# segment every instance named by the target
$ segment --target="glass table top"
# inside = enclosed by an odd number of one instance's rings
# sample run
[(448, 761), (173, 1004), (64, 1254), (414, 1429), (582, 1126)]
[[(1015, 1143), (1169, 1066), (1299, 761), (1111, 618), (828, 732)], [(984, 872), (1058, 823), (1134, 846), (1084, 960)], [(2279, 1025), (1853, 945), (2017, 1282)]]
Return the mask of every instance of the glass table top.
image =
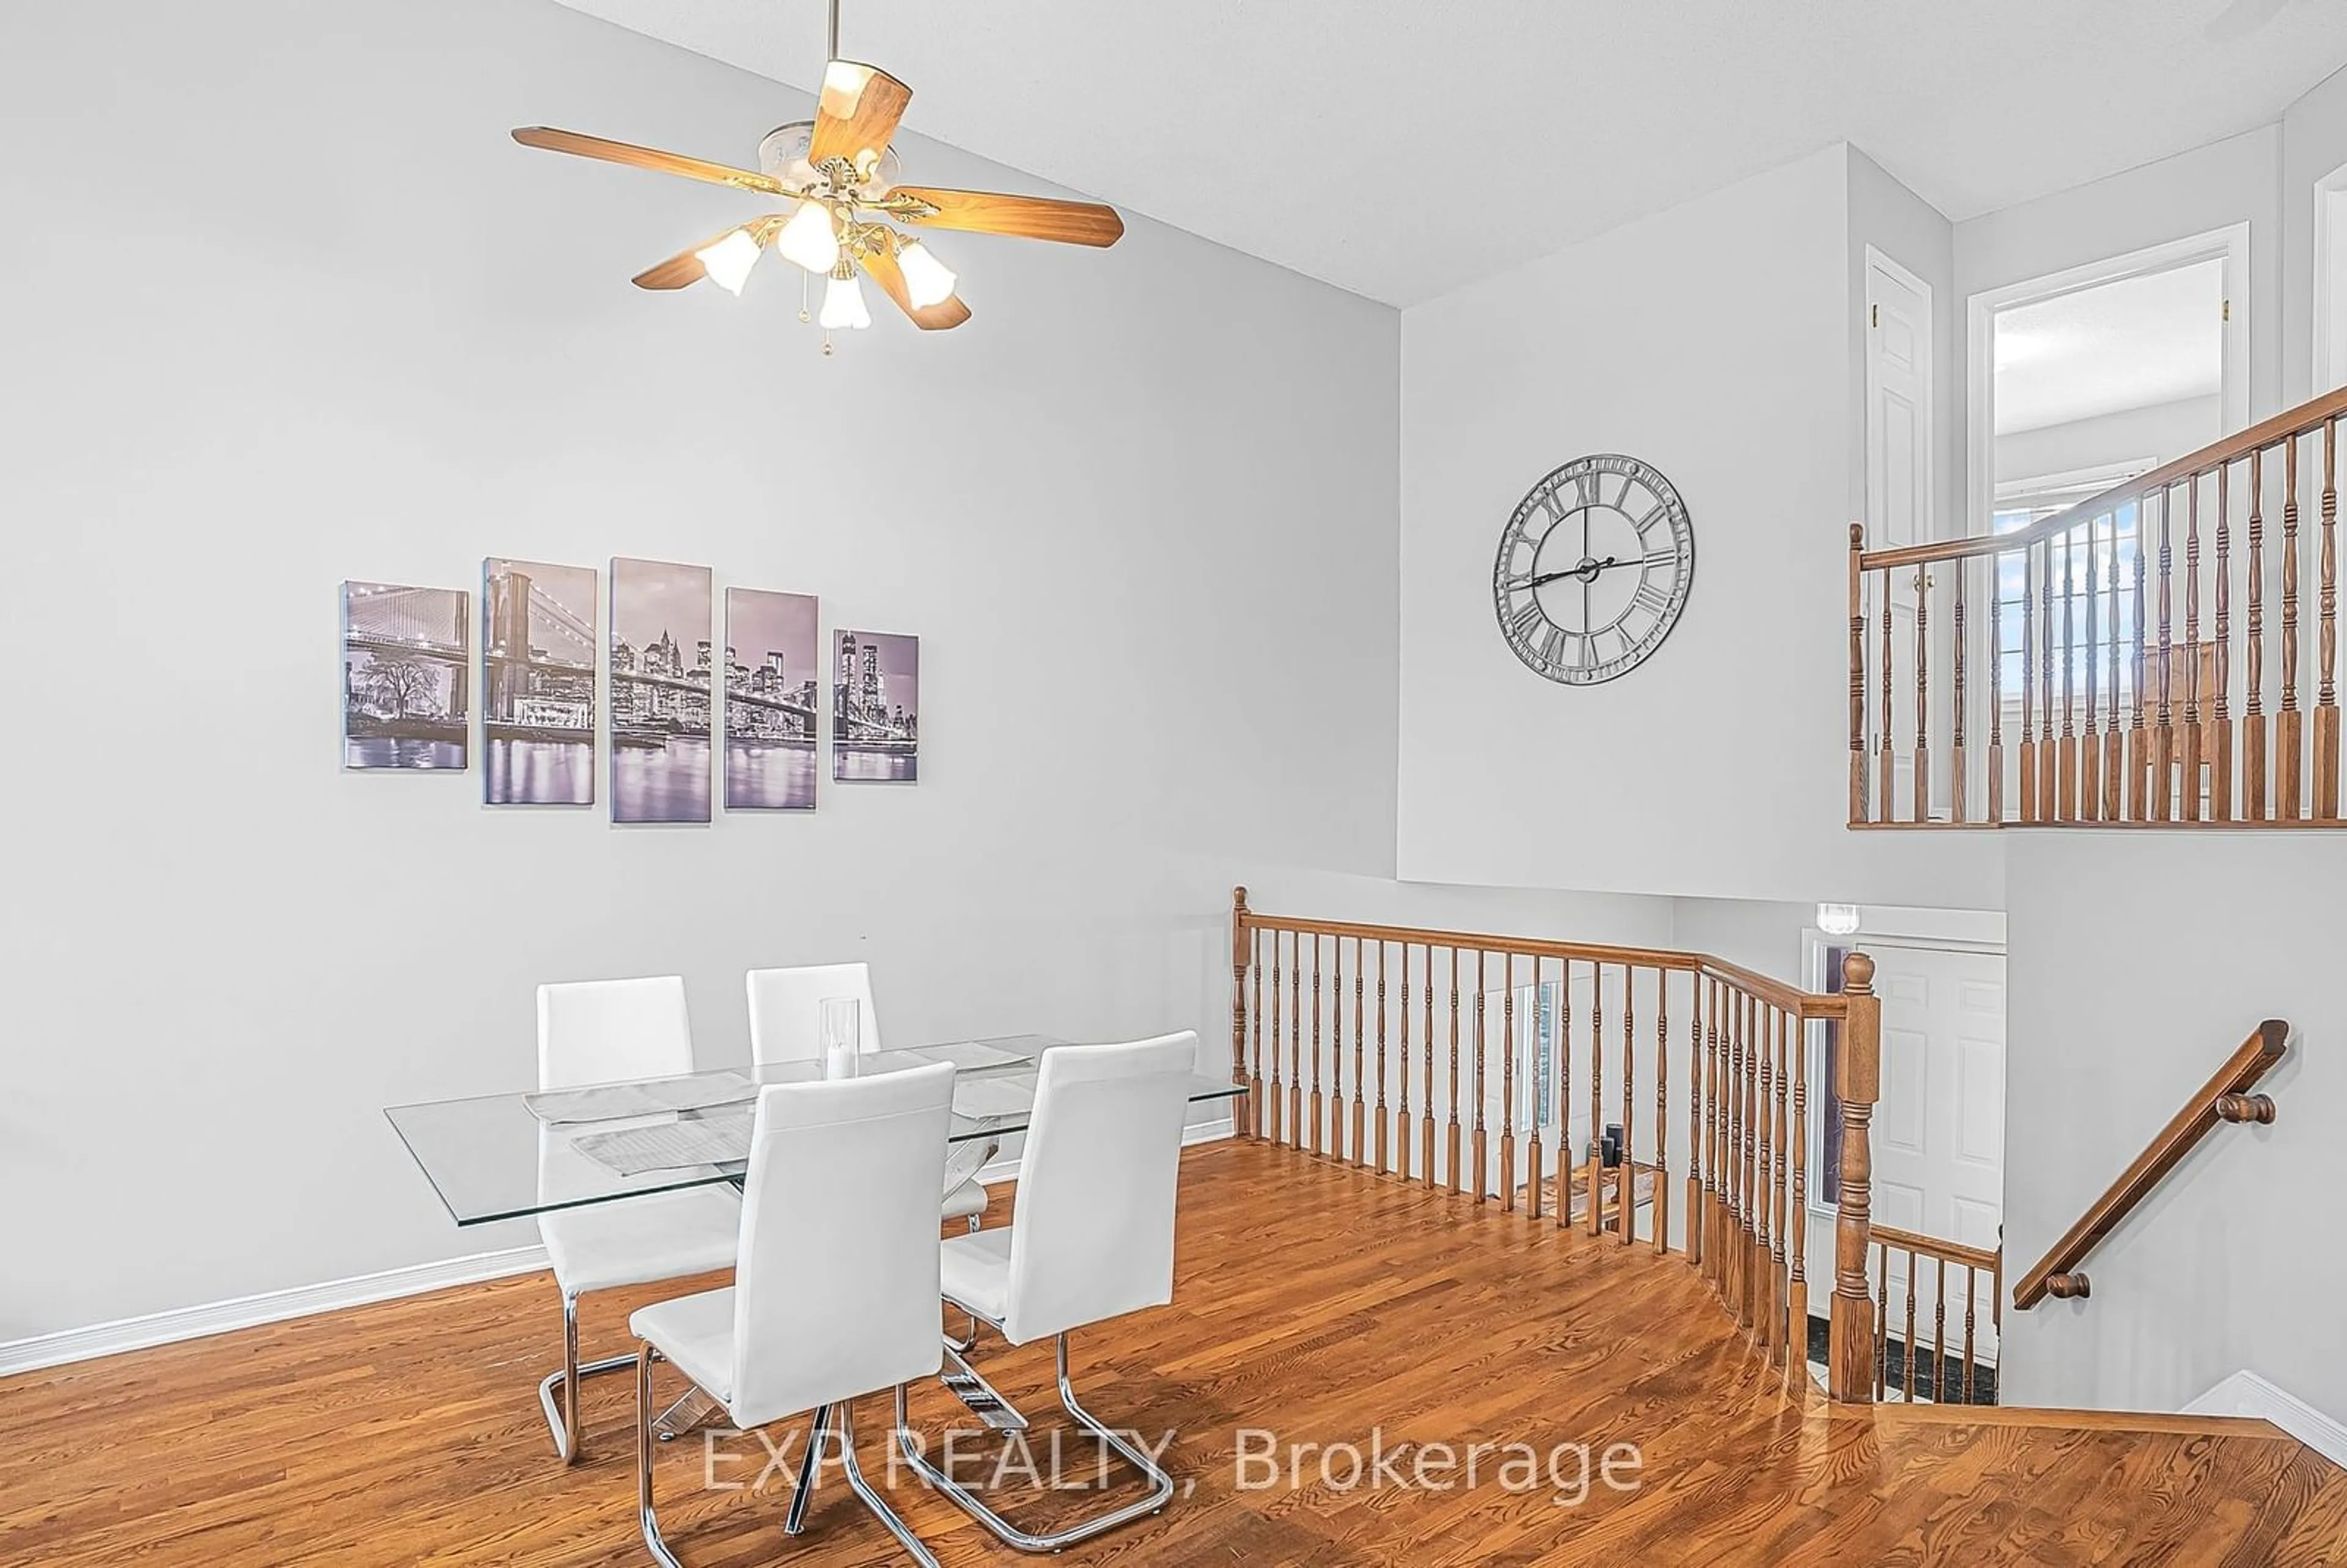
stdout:
[[(808, 1061), (724, 1069), (658, 1081), (657, 1091), (681, 1101), (723, 1100), (704, 1109), (589, 1121), (543, 1122), (531, 1107), (535, 1092), (513, 1092), (390, 1107), (384, 1112), (457, 1225), (466, 1226), (625, 1198), (737, 1181), (745, 1166), (741, 1158), (628, 1174), (588, 1151), (615, 1131), (727, 1117), (738, 1120), (751, 1105), (742, 1087), (822, 1079), (823, 1063)], [(949, 1143), (966, 1147), (1025, 1131), (1031, 1114), (1040, 1055), (1060, 1041), (1039, 1036), (1014, 1036), (866, 1053), (858, 1059), (858, 1076), (870, 1076), (950, 1059), (960, 1064)], [(1188, 1096), (1194, 1103), (1235, 1096), (1239, 1085), (1200, 1075)]]

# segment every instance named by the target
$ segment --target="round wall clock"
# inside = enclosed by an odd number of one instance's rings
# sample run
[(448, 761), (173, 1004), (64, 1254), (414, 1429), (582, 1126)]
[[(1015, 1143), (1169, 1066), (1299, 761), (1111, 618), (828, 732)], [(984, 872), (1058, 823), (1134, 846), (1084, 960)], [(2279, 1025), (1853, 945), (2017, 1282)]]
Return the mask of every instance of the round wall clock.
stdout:
[(1580, 457), (1553, 471), (1536, 485), (1514, 511), (1501, 541), (1493, 572), (1494, 608), (1503, 636), (1517, 656), (1536, 673), (1563, 683), (1591, 686), (1625, 675), (1661, 646), (1685, 609), (1694, 570), (1694, 538), (1686, 506), (1661, 473), (1632, 456), (1605, 454)]

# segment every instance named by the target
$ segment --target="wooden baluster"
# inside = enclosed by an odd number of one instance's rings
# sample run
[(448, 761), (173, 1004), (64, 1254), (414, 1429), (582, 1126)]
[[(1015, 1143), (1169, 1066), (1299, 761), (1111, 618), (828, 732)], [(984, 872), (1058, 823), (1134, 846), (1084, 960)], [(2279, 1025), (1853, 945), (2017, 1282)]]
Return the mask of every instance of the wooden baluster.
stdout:
[(1425, 1072), (1421, 1132), (1424, 1185), (1431, 1189), (1436, 1181), (1435, 1060), (1434, 971), (1432, 962), (1432, 943), (1425, 946), (1424, 1025), (1423, 1050)]
[(2158, 559), (2157, 706), (2148, 768), (2148, 813), (2152, 821), (2170, 821), (2174, 808), (2172, 776), (2174, 771), (2176, 737), (2173, 725), (2171, 614), (2172, 527), (2169, 487), (2163, 486), (2158, 492), (2160, 524)]
[(1739, 1326), (1750, 1330), (1754, 1324), (1753, 1294), (1757, 1272), (1752, 1256), (1759, 1198), (1757, 1159), (1758, 1153), (1756, 1122), (1758, 1096), (1759, 1038), (1758, 999), (1739, 992), (1739, 1043), (1742, 1063), (1738, 1085), (1739, 1234), (1737, 1239), (1737, 1314)]
[(1585, 1156), (1588, 1210), (1585, 1227), (1589, 1235), (1600, 1235), (1603, 1229), (1603, 1081), (1602, 1061), (1605, 1040), (1603, 1025), (1602, 990), (1604, 980), (1604, 964), (1593, 962), (1593, 993), (1590, 1018), (1592, 1046), (1588, 1145)]
[(1989, 599), (1990, 608), (1988, 646), (1990, 667), (1988, 684), (1990, 723), (1986, 820), (1994, 824), (2004, 821), (2004, 788), (2002, 669), (2003, 606), (2000, 600), (1999, 557), (1991, 557), (1989, 564)]
[[(1305, 1075), (1303, 1057), (1303, 986), (1305, 973), (1300, 947), (1302, 932), (1296, 933), (1292, 946), (1290, 1030), (1291, 1050), (1288, 1120), (1290, 1146), (1306, 1148), (1305, 1105)], [(1315, 935), (1315, 960), (1317, 966), (1318, 939)], [(1316, 989), (1315, 1029), (1317, 1025)]]
[(1478, 1205), (1486, 1200), (1488, 1137), (1485, 1122), (1488, 1060), (1486, 954), (1479, 948), (1476, 969), (1478, 986), (1473, 1012), (1474, 1039), (1472, 1053), (1473, 1117), (1471, 1189)]
[(1706, 1254), (1710, 1260), (1709, 1276), (1716, 1290), (1724, 1289), (1730, 1251), (1727, 1215), (1730, 1198), (1730, 1148), (1727, 1120), (1731, 1079), (1728, 1068), (1733, 1030), (1732, 998), (1724, 982), (1713, 981), (1710, 1032), (1712, 1087), (1707, 1108), (1712, 1148), (1710, 1198), (1707, 1219)]
[(1685, 1250), (1690, 1266), (1700, 1267), (1706, 1256), (1703, 1246), (1704, 1191), (1707, 1161), (1703, 1125), (1706, 1061), (1705, 1032), (1705, 979), (1699, 969), (1689, 970), (1690, 985), (1689, 1010), (1690, 1047), (1688, 1075), (1689, 1122), (1687, 1132), (1688, 1173), (1683, 1223)]
[(2262, 694), (2264, 666), (2264, 539), (2262, 501), (2262, 448), (2250, 453), (2250, 500), (2247, 572), (2248, 632), (2244, 712), (2242, 717), (2241, 799), (2244, 817), (2254, 822), (2268, 818), (2268, 737)]
[(2206, 753), (2206, 736), (2203, 726), (2201, 679), (2202, 653), (2199, 637), (2200, 560), (2198, 521), (2199, 475), (2187, 477), (2186, 608), (2185, 722), (2179, 747), (2178, 815), (2187, 822), (2200, 820), (2202, 813), (2201, 776)]
[(2213, 714), (2207, 736), (2208, 762), (2210, 774), (2209, 815), (2212, 820), (2229, 821), (2234, 817), (2232, 725), (2229, 696), (2231, 654), (2229, 641), (2229, 463), (2219, 466), (2214, 584), (2215, 599)]
[(2058, 749), (2055, 739), (2053, 690), (2053, 661), (2054, 543), (2050, 537), (2042, 542), (2044, 560), (2038, 579), (2040, 584), (2037, 646), (2042, 695), (2039, 704), (2038, 793), (2038, 822), (2051, 822), (2057, 819)]
[(2079, 752), (2074, 727), (2075, 699), (2074, 680), (2075, 659), (2074, 632), (2075, 604), (2074, 529), (2063, 535), (2062, 716), (2057, 762), (2057, 792), (2055, 819), (2062, 822), (2077, 821)]
[(1864, 1270), (1870, 1238), (1871, 1118), (1880, 1083), (1880, 1003), (1873, 994), (1874, 960), (1862, 952), (1851, 952), (1843, 960), (1843, 999), (1845, 1013), (1836, 1062), (1836, 1090), (1842, 1106), (1841, 1170), (1836, 1223), (1836, 1286), (1830, 1310), (1829, 1380), (1831, 1399), (1862, 1403), (1868, 1399), (1867, 1354), (1873, 1338), (1872, 1304), (1866, 1297)]
[(1907, 1403), (1913, 1404), (1919, 1357), (1916, 1337), (1917, 1278), (1917, 1254), (1910, 1248), (1907, 1252), (1907, 1272), (1905, 1294), (1905, 1312), (1904, 1348), (1902, 1357), (1903, 1393)]
[(1365, 998), (1365, 968), (1362, 938), (1357, 936), (1355, 973), (1354, 1091), (1351, 1133), (1352, 1157), (1356, 1166), (1369, 1166), (1366, 1105), (1363, 1094), (1363, 1079), (1365, 1071), (1365, 1033), (1363, 1026)]
[(1379, 938), (1377, 994), (1378, 1003), (1376, 1053), (1376, 1098), (1374, 1114), (1374, 1169), (1382, 1173), (1389, 1169), (1389, 1119), (1388, 1106), (1388, 1018), (1387, 942)]
[(1623, 1031), (1624, 1057), (1621, 1089), (1622, 1135), (1617, 1163), (1618, 1211), (1618, 1231), (1624, 1246), (1635, 1242), (1636, 1197), (1636, 1168), (1634, 1152), (1635, 1016), (1635, 971), (1626, 962), (1623, 968)]
[(1667, 1253), (1670, 1203), (1667, 1140), (1668, 1103), (1668, 1040), (1667, 995), (1669, 970), (1658, 968), (1655, 971), (1656, 1010), (1655, 1037), (1656, 1041), (1655, 1082), (1656, 1127), (1654, 1163), (1655, 1175), (1651, 1241), (1657, 1255)]
[(1895, 754), (1893, 738), (1894, 688), (1891, 601), (1895, 589), (1891, 573), (1887, 570), (1881, 574), (1881, 620), (1882, 677), (1881, 697), (1880, 750), (1878, 762), (1879, 820), (1888, 822), (1897, 819)]
[(1563, 1229), (1572, 1222), (1571, 1187), (1576, 1157), (1571, 1139), (1572, 1090), (1572, 1031), (1571, 985), (1573, 962), (1568, 958), (1561, 960), (1557, 1108), (1559, 1118), (1555, 1146), (1557, 1194), (1555, 1210), (1556, 1225)]
[(1448, 1182), (1454, 1191), (1465, 1191), (1461, 1179), (1461, 1128), (1459, 1117), (1460, 1092), (1460, 1012), (1459, 949), (1451, 946), (1449, 1001), (1450, 1021), (1450, 1067), (1446, 1148)]
[[(2121, 606), (2120, 538), (2117, 517), (2113, 515), (2106, 579), (2109, 598), (2108, 702), (2104, 740), (2102, 821), (2124, 821), (2128, 797), (2137, 793), (2128, 787), (2123, 774), (2126, 764), (2121, 728), (2124, 718)], [(2141, 505), (2137, 502), (2137, 539), (2141, 534)]]
[(1915, 579), (1916, 609), (1913, 639), (1916, 668), (1914, 771), (1913, 775), (1913, 821), (1923, 822), (1931, 820), (1931, 795), (1930, 780), (1928, 594), (1932, 579), (1927, 569), (1918, 568)]
[(1233, 1109), (1234, 1135), (1244, 1136), (1250, 1107), (1245, 1092), (1249, 1079), (1246, 1054), (1246, 977), (1252, 956), (1252, 945), (1246, 922), (1246, 889), (1241, 886), (1234, 888), (1232, 932), (1233, 944), (1232, 1056), (1233, 1082), (1241, 1088), (1242, 1092)]
[(2085, 615), (2086, 667), (2084, 676), (2086, 704), (2084, 731), (2079, 750), (2078, 820), (2096, 821), (2101, 817), (2100, 762), (2102, 753), (2097, 723), (2098, 666), (2097, 621), (2097, 543), (2095, 518), (2087, 519), (2085, 560), (2086, 596)]
[(1260, 1138), (1266, 1135), (1262, 1120), (1266, 1105), (1264, 1091), (1263, 1066), (1263, 982), (1264, 979), (1263, 932), (1257, 928), (1251, 930), (1254, 992), (1252, 1013), (1253, 1036), (1249, 1082), (1250, 1088), (1245, 1111), (1245, 1121), (1251, 1137)]
[(1975, 1340), (1977, 1290), (1976, 1266), (1967, 1262), (1964, 1267), (1963, 1361), (1962, 1372), (1961, 1402), (1970, 1405), (1975, 1401)]
[[(1548, 1101), (1536, 1064), (1539, 1059), (1536, 1053), (1529, 1091), (1532, 1111), (1527, 1165), (1530, 1217), (1537, 1221), (1543, 1215), (1543, 1185), (1545, 1179), (1542, 1140)], [(1532, 1034), (1535, 1043), (1539, 1040), (1542, 990), (1542, 959), (1533, 957), (1531, 992), (1533, 1011)]]
[[(2034, 548), (2023, 547), (2024, 589), (2021, 610), (2022, 642), (2020, 674), (2022, 717), (2018, 777), (2020, 820), (2027, 824), (2041, 820), (2036, 773), (2038, 748), (2035, 728), (2035, 602), (2037, 596), (2037, 575)], [(1997, 705), (2002, 706), (2001, 690)]]
[(1889, 1320), (1888, 1281), (1890, 1270), (1890, 1249), (1886, 1245), (1879, 1251), (1875, 1313), (1877, 1326), (1874, 1337), (1875, 1373), (1872, 1381), (1875, 1400), (1881, 1401), (1887, 1394), (1889, 1368), (1887, 1349)]
[(1946, 1303), (1945, 1286), (1948, 1266), (1944, 1259), (1934, 1259), (1932, 1270), (1935, 1286), (1934, 1328), (1932, 1397), (1935, 1403), (1944, 1401), (1947, 1388), (1946, 1370), (1944, 1362)]
[(1791, 1342), (1788, 1365), (1799, 1374), (1806, 1366), (1809, 1340), (1808, 1286), (1806, 1269), (1807, 1153), (1809, 1146), (1807, 1134), (1809, 1029), (1805, 1016), (1794, 1019), (1791, 1149), (1793, 1161), (1790, 1191), (1789, 1277), (1788, 1288), (1788, 1323)]
[(2314, 724), (2313, 815), (2318, 820), (2337, 821), (2340, 813), (2341, 727), (2335, 684), (2338, 652), (2336, 624), (2337, 595), (2337, 552), (2336, 420), (2326, 420), (2323, 426), (2323, 483), (2321, 496), (2318, 630), (2319, 686)]
[(2294, 434), (2285, 437), (2283, 447), (2285, 501), (2283, 517), (2282, 621), (2280, 639), (2281, 685), (2280, 707), (2275, 722), (2276, 817), (2289, 822), (2303, 818), (2304, 743), (2303, 718), (2298, 702), (2300, 569), (2299, 437)]
[(1512, 952), (1503, 957), (1502, 1047), (1502, 1120), (1500, 1144), (1500, 1185), (1503, 1212), (1513, 1212), (1516, 1204), (1514, 1125), (1516, 1120), (1515, 1077), (1517, 1049), (1514, 1008), (1515, 989), (1512, 978)]
[[(1312, 974), (1312, 1014), (1309, 1110), (1306, 1144), (1307, 1151), (1316, 1154), (1322, 1153), (1323, 1108), (1321, 1075), (1323, 1053), (1321, 1032), (1323, 1009), (1321, 965), (1322, 941), (1319, 933), (1315, 933)], [(1337, 1049), (1341, 1052), (1340, 1040)]]
[(1265, 1108), (1266, 1135), (1274, 1143), (1282, 1142), (1280, 1120), (1284, 1106), (1282, 1063), (1282, 1014), (1285, 994), (1285, 984), (1281, 956), (1280, 933), (1272, 930), (1273, 979), (1272, 983), (1269, 1094)]
[(1410, 1002), (1409, 943), (1401, 943), (1399, 956), (1399, 1043), (1398, 1104), (1395, 1127), (1396, 1155), (1394, 1171), (1405, 1182), (1412, 1177), (1414, 1123), (1411, 1117), (1409, 1094), (1412, 1062), (1409, 1033)]
[(1699, 1173), (1701, 1184), (1700, 1195), (1690, 1203), (1689, 1254), (1707, 1282), (1715, 1278), (1718, 1254), (1714, 1234), (1717, 1199), (1716, 1117), (1718, 1080), (1717, 1062), (1719, 1036), (1719, 1008), (1717, 985), (1699, 969), (1695, 973), (1698, 1044), (1694, 1076), (1696, 1112), (1700, 1123), (1699, 1135), (1691, 1132), (1691, 1146), (1700, 1149)]
[(2130, 820), (2142, 821), (2149, 819), (2147, 783), (2150, 755), (2146, 704), (2146, 590), (2147, 570), (2146, 542), (2148, 531), (2148, 497), (2137, 501), (2133, 582), (2132, 715), (2127, 740), (2126, 814)]
[(1863, 525), (1852, 524), (1850, 528), (1848, 582), (1850, 610), (1850, 749), (1849, 821), (1854, 824), (1870, 821), (1865, 734), (1865, 624), (1861, 563), (1863, 544)]
[[(1786, 1145), (1793, 1106), (1793, 1065), (1786, 1055), (1793, 1042), (1793, 1029), (1780, 1006), (1777, 1012), (1777, 1168), (1769, 1172), (1769, 1269), (1768, 1273), (1768, 1320), (1780, 1350), (1793, 1346), (1793, 1323), (1786, 1308), (1786, 1257), (1784, 1250), (1788, 1169), (1793, 1161)], [(1800, 1366), (1801, 1352), (1786, 1361), (1786, 1366)]]
[(1740, 1152), (1741, 1124), (1738, 1098), (1742, 1081), (1743, 993), (1723, 987), (1724, 1017), (1721, 1063), (1725, 1074), (1721, 1087), (1721, 1211), (1719, 1227), (1722, 1257), (1718, 1285), (1726, 1299), (1732, 1304), (1741, 1287), (1741, 1225)]
[(1752, 1308), (1757, 1342), (1765, 1349), (1775, 1345), (1768, 1320), (1773, 1296), (1770, 1235), (1775, 1223), (1776, 1194), (1771, 1177), (1775, 1153), (1771, 1112), (1776, 1069), (1773, 1034), (1776, 1009), (1764, 1006), (1756, 1014), (1756, 1101), (1755, 1194)]
[(1992, 1266), (1992, 1287), (1988, 1295), (1991, 1308), (1992, 1330), (2002, 1345), (2002, 1306), (2004, 1296), (2002, 1268), (2003, 1252), (2000, 1230), (2000, 1244)]
[(1952, 670), (1950, 820), (1960, 824), (1966, 820), (1966, 764), (1965, 726), (1967, 702), (1966, 672), (1966, 584), (1971, 564), (1969, 559), (1959, 557), (1950, 562), (1954, 573), (1952, 612)]

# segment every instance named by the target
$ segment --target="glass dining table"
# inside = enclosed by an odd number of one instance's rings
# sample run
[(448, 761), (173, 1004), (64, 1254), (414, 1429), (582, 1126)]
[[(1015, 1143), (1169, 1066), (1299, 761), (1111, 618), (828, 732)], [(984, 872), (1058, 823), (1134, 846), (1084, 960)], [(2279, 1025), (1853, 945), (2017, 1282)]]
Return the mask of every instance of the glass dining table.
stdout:
[[(463, 1228), (691, 1187), (741, 1184), (746, 1165), (754, 1099), (764, 1085), (820, 1080), (827, 1075), (821, 1061), (796, 1061), (717, 1070), (677, 1077), (554, 1091), (515, 1091), (388, 1107), (385, 1115), (456, 1225)], [(979, 1173), (1007, 1136), (1025, 1131), (1031, 1120), (1041, 1057), (1061, 1040), (1026, 1034), (866, 1052), (854, 1059), (860, 1078), (949, 1060), (958, 1068), (943, 1191), (948, 1193)], [(1023, 1430), (1026, 1419), (968, 1364), (959, 1343), (948, 1340), (945, 1386), (991, 1429)], [(664, 1442), (713, 1417), (718, 1406), (696, 1389), (659, 1418), (655, 1432)], [(1242, 1091), (1235, 1083), (1200, 1075), (1190, 1086), (1193, 1104), (1227, 1099)]]
[[(825, 1068), (816, 1060), (726, 1068), (679, 1077), (552, 1094), (516, 1091), (389, 1107), (385, 1115), (457, 1225), (469, 1226), (658, 1193), (741, 1181), (747, 1161), (750, 1107), (760, 1086), (822, 1079)], [(1064, 1041), (1028, 1034), (868, 1052), (856, 1059), (858, 1077), (952, 1060), (959, 1067), (948, 1147), (948, 1191), (974, 1174), (1001, 1139), (1025, 1130), (1031, 1117), (1041, 1055)], [(1201, 1075), (1191, 1087), (1193, 1103), (1226, 1099), (1240, 1092), (1239, 1085)], [(689, 1153), (707, 1156), (674, 1165), (660, 1162)]]

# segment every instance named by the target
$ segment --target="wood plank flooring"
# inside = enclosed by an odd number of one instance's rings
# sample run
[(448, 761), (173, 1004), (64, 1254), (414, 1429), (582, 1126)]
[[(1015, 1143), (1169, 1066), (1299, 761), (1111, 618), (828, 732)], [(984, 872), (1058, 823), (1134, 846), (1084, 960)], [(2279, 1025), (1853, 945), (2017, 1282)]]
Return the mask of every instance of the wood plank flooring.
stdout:
[[(1190, 1491), (1166, 1513), (1067, 1553), (1069, 1562), (1191, 1564), (1712, 1563), (2264, 1565), (2347, 1563), (2347, 1474), (2262, 1424), (1901, 1409), (1840, 1414), (1751, 1355), (1686, 1264), (1278, 1149), (1228, 1143), (1186, 1155), (1176, 1306), (1077, 1337), (1077, 1384), (1095, 1413), (1151, 1440), (1175, 1432), (1166, 1460)], [(538, 1275), (169, 1347), (0, 1381), (0, 1564), (187, 1566), (502, 1564), (533, 1568), (649, 1563), (634, 1516), (631, 1379), (588, 1384), (588, 1461), (567, 1470), (552, 1458), (534, 1391), (559, 1345), (555, 1290)], [(703, 1479), (749, 1482), (767, 1457), (755, 1438), (686, 1440), (661, 1450), (658, 1480), (663, 1524), (689, 1568), (796, 1562), (825, 1568), (904, 1561), (830, 1471), (800, 1540), (782, 1535), (787, 1468), (758, 1490), (707, 1490)], [(1636, 1446), (1635, 1491), (1594, 1484), (1573, 1507), (1573, 1456), (1529, 1491), (1487, 1450), (1474, 1488), (1460, 1485), (1468, 1444), (1588, 1445), (1594, 1471), (1609, 1444)], [(979, 1366), (1036, 1420), (1029, 1452), (1046, 1465), (1054, 1432), (1086, 1481), (1097, 1450), (1074, 1439), (1051, 1400), (1049, 1346), (1013, 1351), (989, 1341)], [(901, 1512), (948, 1565), (1016, 1559), (907, 1473), (889, 1488)], [(1296, 1487), (1240, 1490), (1241, 1429), (1275, 1432), (1284, 1470), (1290, 1444), (1316, 1444)], [(625, 1311), (671, 1288), (587, 1304), (588, 1355), (625, 1349)], [(1015, 1491), (997, 1499), (1019, 1518), (1053, 1522), (1100, 1504), (1100, 1492), (1028, 1498)], [(859, 1449), (868, 1470), (884, 1467), (885, 1402), (866, 1403)], [(959, 1408), (929, 1389), (914, 1407), (931, 1440)], [(984, 1480), (999, 1450), (964, 1439), (962, 1475)], [(1349, 1488), (1343, 1447), (1323, 1477), (1319, 1451), (1357, 1444), (1365, 1474)], [(1416, 1454), (1445, 1491), (1409, 1483)], [(1448, 1476), (1424, 1443), (1460, 1450)], [(1368, 1475), (1376, 1440), (1389, 1457), (1383, 1477)]]

